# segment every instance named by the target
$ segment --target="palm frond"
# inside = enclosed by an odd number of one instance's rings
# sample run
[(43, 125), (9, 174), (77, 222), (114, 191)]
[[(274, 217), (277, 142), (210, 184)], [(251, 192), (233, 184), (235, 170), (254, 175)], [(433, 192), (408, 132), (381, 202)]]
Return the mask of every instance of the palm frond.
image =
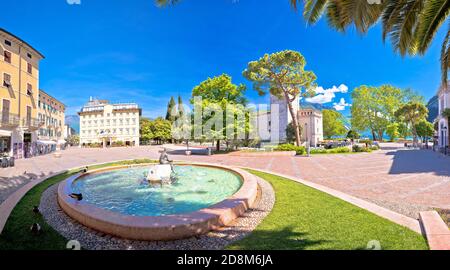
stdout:
[(362, 33), (366, 33), (370, 27), (377, 23), (383, 11), (384, 3), (378, 4), (370, 4), (369, 1), (353, 0), (329, 0), (327, 7), (327, 14), (328, 20), (331, 25), (338, 30), (343, 31), (347, 28), (352, 25), (355, 27), (358, 32)]
[(182, 0), (155, 0), (157, 6), (162, 7), (176, 4), (177, 3)]
[(407, 54), (415, 54), (417, 48), (416, 43), (417, 40), (414, 33), (415, 33), (418, 23), (420, 14), (421, 14), (425, 0), (407, 0), (405, 1), (399, 1), (399, 5), (400, 7), (396, 9), (396, 13), (391, 18), (391, 25), (384, 27), (389, 35), (392, 44), (395, 51), (399, 52), (403, 57)]
[(329, 1), (327, 0), (305, 0), (303, 15), (305, 19), (308, 23), (313, 24), (317, 22), (320, 18), (324, 12)]
[(442, 46), (441, 53), (441, 59), (440, 57), (441, 64), (441, 68), (442, 86), (447, 87), (448, 83), (448, 72), (450, 68), (450, 24), (448, 30)]
[(419, 18), (419, 23), (415, 37), (417, 41), (417, 46), (416, 50), (421, 54), (424, 54), (430, 45), (434, 37), (442, 23), (446, 20), (450, 12), (450, 0), (429, 0), (424, 2), (424, 6)]

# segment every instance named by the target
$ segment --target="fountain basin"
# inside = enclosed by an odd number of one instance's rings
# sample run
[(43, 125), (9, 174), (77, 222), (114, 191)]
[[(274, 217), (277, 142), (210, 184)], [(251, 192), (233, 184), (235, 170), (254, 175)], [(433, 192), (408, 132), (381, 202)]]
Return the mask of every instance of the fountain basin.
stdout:
[(206, 164), (195, 164), (195, 168), (215, 169), (233, 174), (241, 179), (241, 184), (237, 191), (225, 199), (206, 207), (189, 211), (182, 211), (178, 213), (172, 213), (168, 210), (168, 214), (157, 212), (153, 215), (144, 215), (148, 213), (153, 213), (151, 208), (134, 213), (129, 213), (125, 210), (117, 210), (105, 209), (104, 205), (89, 203), (89, 195), (86, 200), (78, 201), (68, 196), (74, 191), (74, 184), (90, 176), (102, 173), (145, 166), (146, 165), (132, 166), (117, 166), (90, 171), (84, 174), (78, 174), (68, 178), (59, 184), (58, 191), (58, 201), (60, 206), (68, 215), (82, 224), (93, 229), (112, 235), (128, 239), (143, 240), (172, 240), (191, 237), (197, 235), (203, 234), (229, 224), (235, 219), (247, 211), (255, 202), (257, 195), (257, 181), (255, 176), (240, 169)]

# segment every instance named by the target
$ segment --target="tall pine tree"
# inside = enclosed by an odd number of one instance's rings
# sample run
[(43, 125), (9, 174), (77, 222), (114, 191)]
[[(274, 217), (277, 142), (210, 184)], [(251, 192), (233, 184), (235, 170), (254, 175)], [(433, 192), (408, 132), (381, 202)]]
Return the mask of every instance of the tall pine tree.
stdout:
[(176, 105), (175, 101), (173, 97), (172, 96), (169, 102), (167, 107), (166, 120), (170, 121), (172, 124), (176, 119), (176, 113), (173, 112), (174, 109)]
[(178, 112), (177, 114), (178, 118), (184, 117), (183, 116), (185, 113), (183, 105), (182, 97), (179, 94), (178, 99)]

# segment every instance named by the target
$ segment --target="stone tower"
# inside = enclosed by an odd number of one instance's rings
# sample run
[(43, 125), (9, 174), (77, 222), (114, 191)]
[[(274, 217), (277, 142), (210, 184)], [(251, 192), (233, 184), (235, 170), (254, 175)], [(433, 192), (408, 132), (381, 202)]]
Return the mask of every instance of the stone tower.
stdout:
[[(284, 98), (279, 98), (273, 95), (270, 96), (271, 112), (271, 118), (272, 136), (276, 138), (272, 138), (276, 140), (277, 135), (278, 135), (278, 141), (282, 142), (286, 141), (286, 129), (288, 124), (292, 122), (292, 117), (289, 110), (287, 102)], [(300, 99), (298, 96), (294, 101), (292, 105), (296, 115), (300, 109)], [(278, 131), (276, 131), (276, 124), (278, 121)], [(274, 133), (279, 133), (275, 135)]]

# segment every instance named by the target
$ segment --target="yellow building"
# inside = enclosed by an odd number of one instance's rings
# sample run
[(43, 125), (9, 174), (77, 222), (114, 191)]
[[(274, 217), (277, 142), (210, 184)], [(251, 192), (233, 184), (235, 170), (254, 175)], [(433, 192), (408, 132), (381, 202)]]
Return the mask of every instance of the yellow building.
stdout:
[(23, 40), (5, 30), (0, 28), (0, 76), (2, 80), (0, 84), (0, 154), (5, 153), (18, 158), (30, 157), (36, 153), (37, 130), (40, 128), (41, 123), (37, 118), (38, 114), (39, 84), (39, 62), (45, 57)]
[(39, 92), (38, 111), (38, 120), (43, 124), (38, 131), (38, 136), (37, 145), (39, 154), (45, 154), (57, 150), (57, 148), (60, 148), (65, 145), (64, 135), (65, 119), (65, 105), (61, 102), (47, 93), (41, 89)]

